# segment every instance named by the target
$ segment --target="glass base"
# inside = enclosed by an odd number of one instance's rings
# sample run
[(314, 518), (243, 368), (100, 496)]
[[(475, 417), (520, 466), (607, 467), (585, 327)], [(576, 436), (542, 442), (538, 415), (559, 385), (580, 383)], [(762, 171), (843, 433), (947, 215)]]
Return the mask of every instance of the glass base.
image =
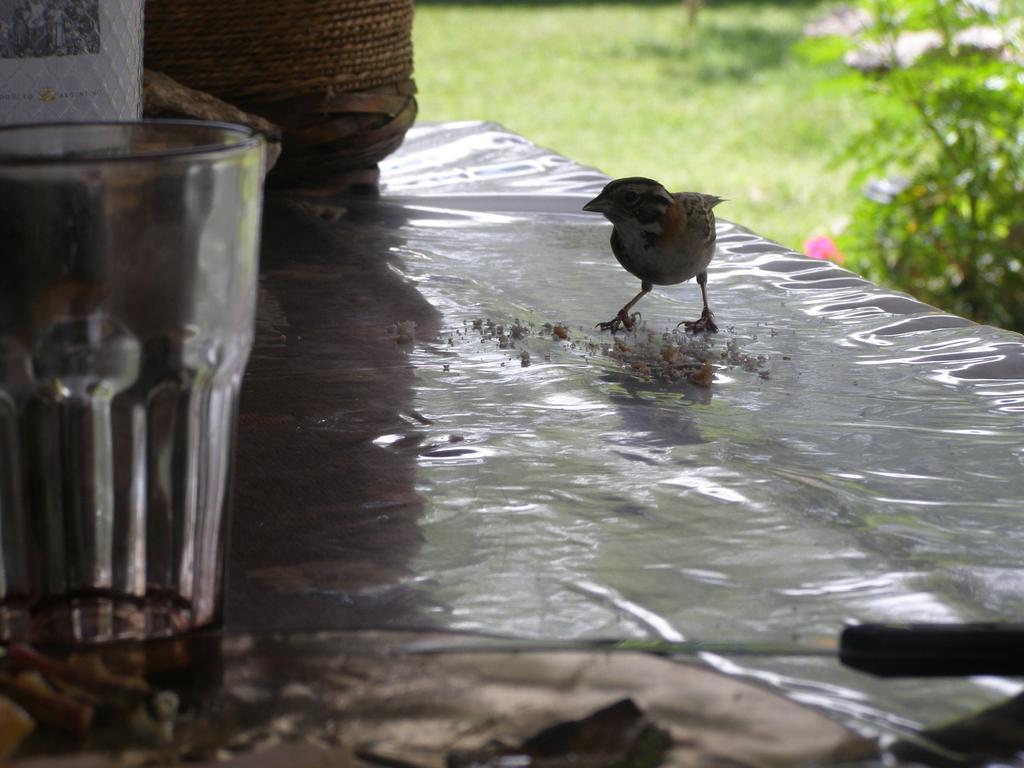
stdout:
[[(28, 641), (37, 644), (59, 644), (101, 643), (122, 640), (137, 640), (164, 637), (184, 632), (196, 627), (193, 611), (183, 601), (166, 598), (124, 599), (108, 596), (84, 596), (48, 601), (33, 608), (28, 624)], [(15, 633), (10, 639), (19, 639)], [(19, 628), (11, 625), (12, 631)]]

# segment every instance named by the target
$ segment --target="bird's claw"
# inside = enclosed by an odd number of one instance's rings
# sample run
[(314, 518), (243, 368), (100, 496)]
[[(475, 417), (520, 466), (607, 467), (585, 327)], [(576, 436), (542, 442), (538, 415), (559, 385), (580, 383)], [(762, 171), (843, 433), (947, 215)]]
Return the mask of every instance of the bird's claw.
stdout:
[(620, 327), (628, 331), (632, 331), (641, 317), (639, 312), (630, 315), (624, 308), (612, 320), (598, 323), (595, 327), (603, 331), (609, 331), (613, 334), (617, 332)]
[(680, 322), (677, 326), (681, 325), (685, 327), (685, 331), (692, 334), (705, 333), (717, 333), (718, 329), (711, 311), (705, 307), (699, 319), (695, 321), (686, 321)]

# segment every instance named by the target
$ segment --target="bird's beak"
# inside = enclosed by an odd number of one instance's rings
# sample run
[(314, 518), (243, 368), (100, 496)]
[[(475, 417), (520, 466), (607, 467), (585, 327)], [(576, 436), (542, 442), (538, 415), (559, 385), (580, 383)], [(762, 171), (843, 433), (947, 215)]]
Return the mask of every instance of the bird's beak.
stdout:
[(607, 212), (611, 206), (611, 201), (602, 194), (585, 204), (582, 209), (582, 211), (603, 213)]

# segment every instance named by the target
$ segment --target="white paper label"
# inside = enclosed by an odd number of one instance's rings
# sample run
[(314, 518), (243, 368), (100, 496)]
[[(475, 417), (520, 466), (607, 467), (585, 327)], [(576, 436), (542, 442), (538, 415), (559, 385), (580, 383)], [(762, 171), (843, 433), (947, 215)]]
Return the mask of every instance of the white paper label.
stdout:
[(49, 122), (138, 119), (141, 115), (142, 34), (143, 0), (0, 0), (0, 123)]

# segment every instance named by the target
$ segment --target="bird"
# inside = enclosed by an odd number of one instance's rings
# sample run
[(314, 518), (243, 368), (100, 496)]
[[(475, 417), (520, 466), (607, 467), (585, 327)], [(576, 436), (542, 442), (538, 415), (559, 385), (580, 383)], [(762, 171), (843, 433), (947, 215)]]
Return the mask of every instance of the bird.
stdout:
[(582, 207), (584, 211), (601, 213), (612, 223), (611, 248), (621, 267), (641, 280), (641, 289), (610, 321), (598, 323), (596, 327), (614, 333), (621, 327), (628, 331), (633, 329), (640, 314), (630, 312), (634, 305), (657, 285), (674, 285), (696, 278), (702, 294), (703, 310), (699, 320), (680, 322), (689, 333), (718, 332), (707, 298), (707, 268), (715, 253), (716, 231), (714, 207), (725, 200), (717, 195), (694, 192), (669, 193), (660, 182), (645, 177), (628, 177), (611, 180), (597, 196)]

